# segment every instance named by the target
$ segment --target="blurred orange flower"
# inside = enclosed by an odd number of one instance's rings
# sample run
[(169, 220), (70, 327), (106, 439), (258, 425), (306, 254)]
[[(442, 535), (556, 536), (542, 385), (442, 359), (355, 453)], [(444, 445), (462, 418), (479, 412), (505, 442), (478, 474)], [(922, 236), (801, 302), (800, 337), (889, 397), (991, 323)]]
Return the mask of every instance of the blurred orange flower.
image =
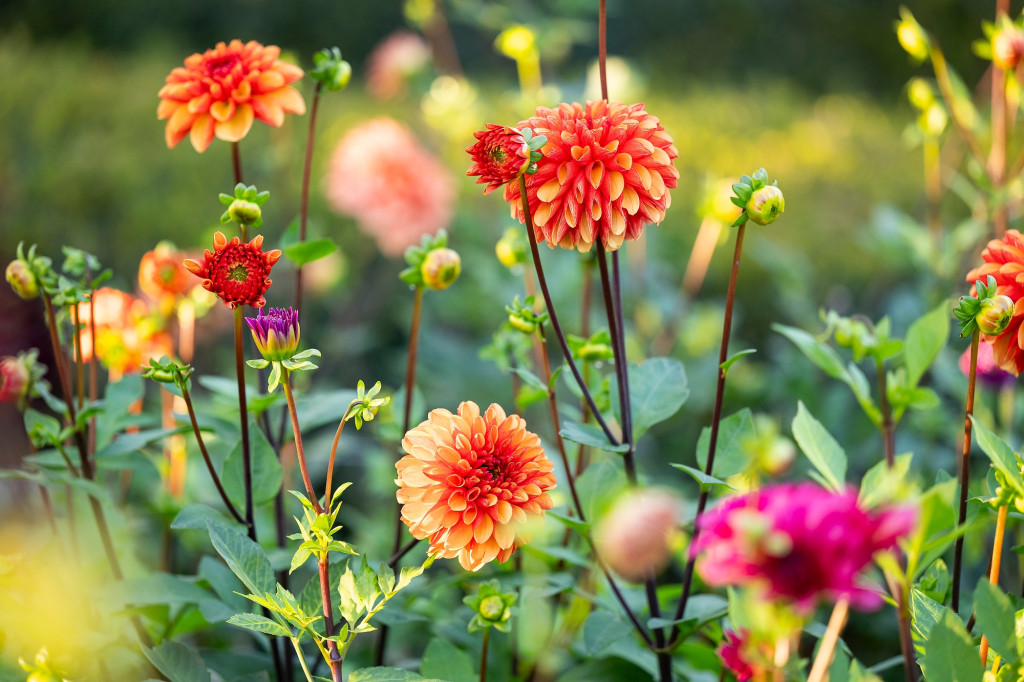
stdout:
[(140, 261), (138, 280), (140, 290), (156, 303), (162, 314), (169, 315), (173, 309), (176, 302), (186, 295), (197, 284), (182, 264), (185, 254), (177, 250), (170, 242), (162, 241), (151, 251), (145, 253)]
[(1024, 238), (1018, 230), (1007, 230), (1003, 238), (991, 240), (981, 254), (984, 263), (967, 274), (967, 282), (973, 284), (979, 280), (986, 281), (989, 274), (995, 278), (997, 285), (997, 295), (1005, 295), (1014, 301), (1015, 305), (1010, 323), (1002, 333), (995, 337), (983, 336), (984, 340), (992, 345), (992, 356), (998, 367), (1019, 377), (1024, 366), (1024, 281), (1018, 279), (1024, 271)]
[(145, 301), (114, 288), (104, 287), (93, 292), (92, 303), (78, 303), (79, 322), (83, 325), (81, 332), (81, 349), (83, 362), (91, 361), (94, 355), (116, 376), (139, 371), (151, 359), (173, 354), (173, 345), (170, 337), (160, 326)]
[(465, 570), (476, 571), (495, 558), (503, 562), (525, 541), (522, 527), (529, 517), (540, 517), (553, 505), (548, 493), (556, 484), (552, 464), (541, 447), (539, 437), (525, 428), (525, 421), (517, 415), (507, 416), (500, 406), (492, 404), (482, 416), (476, 403), (467, 401), (460, 404), (457, 415), (443, 409), (432, 410), (426, 421), (407, 432), (402, 444), (407, 455), (397, 463), (397, 499), (402, 505), (402, 519), (416, 538), (430, 538), (429, 552), (445, 558), (457, 558)]
[(272, 266), (280, 259), (282, 252), (276, 249), (268, 252), (262, 252), (263, 237), (259, 234), (247, 243), (242, 243), (237, 235), (228, 241), (225, 235), (219, 231), (214, 234), (214, 251), (205, 250), (202, 263), (187, 258), (183, 263), (185, 268), (203, 279), (202, 288), (215, 294), (231, 309), (244, 305), (260, 308), (267, 302), (263, 296), (273, 281), (269, 278)]
[[(647, 223), (660, 223), (670, 203), (669, 189), (675, 187), (679, 175), (672, 162), (679, 153), (657, 118), (648, 114), (642, 103), (629, 105), (601, 100), (586, 103), (561, 104), (555, 109), (538, 106), (535, 116), (518, 124), (517, 129), (531, 128), (534, 134), (548, 137), (536, 174), (527, 176), (527, 196), (537, 239), (545, 239), (549, 245), (588, 252), (598, 238), (609, 251), (618, 249), (625, 240), (638, 239)], [(505, 198), (510, 204), (512, 216), (524, 222), (518, 183), (509, 183), (505, 188)]]
[(233, 40), (228, 44), (221, 42), (213, 49), (185, 58), (184, 66), (173, 69), (158, 94), (161, 99), (157, 113), (160, 120), (168, 119), (165, 132), (168, 147), (173, 148), (188, 134), (197, 152), (204, 152), (215, 136), (226, 141), (237, 142), (246, 136), (255, 118), (277, 128), (282, 125), (285, 113), (304, 114), (305, 104), (302, 95), (290, 85), (303, 77), (303, 71), (295, 65), (279, 60), (280, 48), (276, 46), (264, 46), (254, 40), (244, 44), (239, 40)]
[(423, 149), (409, 130), (392, 118), (376, 118), (352, 129), (340, 142), (333, 154), (325, 181), (326, 199), (336, 212), (354, 217), (364, 231), (375, 238), (381, 251), (392, 257), (400, 256), (407, 247), (418, 244), (423, 234), (434, 234), (450, 222), (455, 194), (455, 184), (450, 172), (440, 161)]

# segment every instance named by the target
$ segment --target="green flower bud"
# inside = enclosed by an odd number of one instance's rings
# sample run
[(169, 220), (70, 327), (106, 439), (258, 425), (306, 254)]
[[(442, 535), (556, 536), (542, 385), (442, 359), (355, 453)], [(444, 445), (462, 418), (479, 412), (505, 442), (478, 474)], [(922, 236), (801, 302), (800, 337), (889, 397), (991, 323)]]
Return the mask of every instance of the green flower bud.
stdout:
[(330, 91), (340, 91), (346, 89), (351, 77), (352, 69), (349, 63), (343, 59), (339, 48), (335, 47), (317, 52), (313, 57), (314, 67), (310, 74), (312, 78), (320, 83)]
[(1001, 26), (992, 37), (992, 57), (994, 65), (1005, 70), (1014, 70), (1024, 55), (1024, 34), (1019, 27), (1010, 24), (1005, 26)]
[(499, 621), (501, 618), (506, 608), (504, 602), (500, 596), (490, 596), (483, 599), (479, 606), (479, 614), (484, 620), (491, 621)]
[(22, 260), (18, 259), (11, 262), (7, 267), (5, 273), (5, 278), (17, 295), (22, 299), (29, 300), (36, 298), (39, 294), (39, 283), (29, 264)]
[(510, 268), (526, 263), (528, 258), (527, 251), (527, 242), (524, 233), (520, 228), (514, 227), (507, 228), (502, 237), (497, 243), (495, 249), (496, 254), (499, 260), (505, 267)]
[(235, 199), (229, 206), (227, 210), (227, 214), (231, 220), (242, 225), (253, 225), (261, 220), (261, 209), (259, 205), (253, 202), (240, 199)]
[(420, 267), (424, 286), (438, 291), (445, 289), (457, 280), (461, 272), (461, 260), (457, 252), (448, 248), (438, 248), (430, 251), (424, 259)]
[(784, 196), (779, 188), (773, 185), (768, 185), (753, 192), (746, 206), (746, 213), (750, 220), (761, 225), (767, 225), (773, 222), (784, 212), (785, 206)]
[(998, 295), (981, 300), (980, 310), (976, 315), (975, 320), (981, 333), (990, 336), (997, 336), (1005, 330), (1013, 316), (1015, 305), (1013, 300), (1005, 295)]
[(929, 82), (923, 78), (915, 77), (909, 82), (907, 92), (910, 103), (918, 109), (923, 111), (929, 108), (936, 100), (935, 94), (933, 89)]
[(916, 61), (921, 62), (928, 58), (930, 49), (928, 36), (907, 8), (901, 8), (901, 19), (896, 25), (897, 37), (901, 46)]

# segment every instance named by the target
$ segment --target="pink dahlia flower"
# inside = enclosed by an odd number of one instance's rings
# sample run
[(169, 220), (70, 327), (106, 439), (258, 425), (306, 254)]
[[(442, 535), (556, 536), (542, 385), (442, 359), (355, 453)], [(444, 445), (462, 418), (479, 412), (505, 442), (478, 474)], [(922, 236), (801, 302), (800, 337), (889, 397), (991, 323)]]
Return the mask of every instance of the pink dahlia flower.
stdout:
[(854, 608), (867, 611), (879, 607), (883, 600), (862, 575), (876, 553), (894, 548), (899, 538), (911, 532), (916, 522), (916, 511), (905, 506), (865, 510), (858, 506), (856, 490), (850, 489), (836, 494), (811, 483), (774, 485), (746, 495), (729, 498), (699, 519), (699, 534), (691, 547), (691, 553), (698, 557), (696, 569), (707, 584), (716, 586), (753, 585), (763, 587), (767, 597), (791, 602), (798, 610), (812, 610), (820, 599), (835, 600), (846, 596)]
[[(1004, 370), (997, 365), (994, 358), (992, 344), (985, 342), (979, 343), (976, 372), (977, 378), (987, 385), (996, 388), (1015, 381), (1014, 375)], [(964, 351), (959, 360), (959, 368), (965, 376), (969, 376), (971, 352), (969, 348)]]
[(425, 233), (434, 234), (450, 222), (455, 194), (455, 183), (450, 173), (440, 161), (423, 149), (409, 130), (393, 119), (377, 118), (352, 129), (340, 142), (333, 154), (325, 182), (326, 199), (336, 212), (354, 217), (365, 232), (375, 238), (381, 251), (392, 257), (400, 256), (407, 247), (417, 244)]

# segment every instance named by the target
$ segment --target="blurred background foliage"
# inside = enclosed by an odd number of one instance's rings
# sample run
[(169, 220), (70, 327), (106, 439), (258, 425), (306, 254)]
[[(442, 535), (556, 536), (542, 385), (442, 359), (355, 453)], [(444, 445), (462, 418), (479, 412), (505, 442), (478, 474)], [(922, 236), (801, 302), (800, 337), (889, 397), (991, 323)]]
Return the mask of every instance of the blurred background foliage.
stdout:
[[(221, 210), (216, 194), (232, 187), (229, 145), (216, 142), (201, 156), (184, 143), (168, 152), (156, 113), (157, 93), (167, 73), (188, 55), (236, 37), (277, 45), (307, 70), (315, 50), (337, 44), (355, 71), (349, 89), (322, 101), (311, 201), (311, 234), (336, 240), (342, 255), (304, 309), (304, 343), (321, 349), (325, 361), (313, 385), (348, 389), (360, 378), (397, 387), (402, 379), (412, 298), (397, 278), (402, 262), (382, 256), (353, 220), (329, 211), (322, 181), (331, 151), (348, 129), (382, 114), (400, 119), (446, 163), (457, 182), (459, 200), (448, 232), (463, 258), (463, 278), (449, 291), (426, 297), (418, 383), (430, 406), (454, 407), (462, 399), (509, 404), (510, 379), (477, 354), (505, 318), (504, 305), (523, 290), (521, 278), (498, 264), (492, 248), (510, 222), (506, 205), (464, 176), (473, 131), (487, 121), (515, 123), (540, 105), (595, 97), (596, 5), (592, 0), (446, 1), (447, 19), (466, 81), (432, 79), (438, 72), (423, 73), (404, 96), (380, 103), (366, 91), (365, 65), (372, 48), (397, 29), (416, 29), (420, 2), (271, 2), (267, 0), (155, 3), (120, 0), (6, 0), (0, 7), (0, 263), (11, 259), (19, 240), (35, 243), (57, 260), (61, 243), (89, 250), (115, 271), (114, 286), (132, 291), (141, 255), (165, 238), (188, 250), (208, 248)], [(820, 331), (819, 308), (892, 320), (897, 335), (943, 298), (964, 293), (963, 274), (976, 257), (987, 228), (966, 226), (946, 262), (922, 242), (924, 209), (921, 153), (903, 133), (917, 115), (905, 99), (904, 84), (917, 70), (899, 47), (893, 31), (898, 2), (609, 0), (609, 52), (613, 57), (611, 98), (645, 102), (675, 139), (681, 177), (665, 221), (626, 249), (631, 358), (667, 353), (685, 361), (692, 393), (683, 417), (658, 427), (640, 447), (641, 470), (664, 477), (666, 461), (692, 462), (697, 435), (709, 419), (731, 246), (724, 232), (698, 297), (683, 296), (680, 285), (710, 186), (764, 165), (787, 194), (785, 218), (749, 234), (740, 279), (732, 348), (759, 351), (734, 367), (726, 397), (727, 413), (747, 406), (769, 414), (787, 428), (801, 398), (856, 458), (851, 480), (880, 458), (881, 441), (850, 395), (836, 389), (769, 325), (778, 322)], [(279, 130), (257, 124), (240, 146), (246, 181), (271, 191), (262, 232), (273, 247), (297, 214), (306, 117), (289, 117)], [(905, 3), (935, 36), (971, 88), (981, 82), (986, 64), (969, 52), (990, 7), (962, 0), (918, 0)], [(914, 451), (924, 479), (952, 466), (957, 423), (940, 411), (911, 416), (897, 435), (897, 452)], [(516, 22), (532, 26), (538, 37), (544, 89), (534, 97), (520, 94), (514, 62), (494, 48), (495, 37)], [(0, 298), (0, 355), (46, 343), (33, 305), (12, 299), (5, 286)], [(544, 250), (557, 305), (572, 332), (578, 329), (579, 256)], [(219, 306), (200, 328), (200, 372), (229, 374), (225, 335), (230, 315)], [(392, 453), (370, 444), (347, 450), (345, 481), (368, 474), (384, 488), (394, 473)], [(958, 349), (950, 347), (933, 375), (932, 384), (954, 412), (966, 383), (954, 365)], [(947, 231), (972, 216), (969, 202), (948, 191), (942, 210)], [(285, 262), (275, 270), (270, 306), (290, 303), (292, 269)], [(23, 449), (4, 442), (0, 461), (10, 466)], [(546, 425), (544, 412), (534, 406), (526, 416)], [(301, 82), (308, 104), (312, 86)], [(946, 155), (957, 165), (955, 144)], [(595, 314), (591, 328), (606, 324)]]

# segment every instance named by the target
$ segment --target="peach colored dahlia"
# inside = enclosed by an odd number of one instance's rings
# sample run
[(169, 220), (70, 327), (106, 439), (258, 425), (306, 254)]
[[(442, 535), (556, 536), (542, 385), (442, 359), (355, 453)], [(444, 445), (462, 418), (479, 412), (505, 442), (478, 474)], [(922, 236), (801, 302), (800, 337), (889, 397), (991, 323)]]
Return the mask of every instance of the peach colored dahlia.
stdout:
[(997, 295), (1006, 295), (1015, 302), (1012, 319), (1005, 331), (995, 337), (983, 336), (984, 340), (992, 345), (993, 358), (999, 367), (1015, 376), (1019, 376), (1024, 368), (1024, 277), (1024, 237), (1016, 230), (1008, 230), (1002, 239), (991, 240), (981, 254), (984, 263), (967, 274), (967, 281), (972, 284), (979, 280), (986, 281), (989, 274), (995, 278), (997, 285)]
[[(586, 103), (560, 104), (556, 109), (538, 107), (535, 116), (519, 124), (518, 129), (531, 128), (534, 134), (548, 137), (536, 175), (527, 176), (527, 196), (537, 239), (545, 239), (549, 245), (589, 251), (598, 238), (609, 251), (618, 249), (624, 241), (639, 238), (646, 223), (660, 223), (670, 203), (669, 189), (675, 187), (679, 175), (672, 162), (679, 152), (657, 118), (648, 114), (641, 103), (629, 105), (601, 100)], [(512, 216), (524, 223), (518, 183), (509, 183), (505, 189), (505, 198), (510, 204)]]
[(531, 517), (540, 517), (553, 505), (548, 493), (556, 484), (552, 464), (541, 447), (539, 437), (526, 429), (525, 421), (518, 415), (507, 416), (499, 405), (492, 403), (483, 415), (475, 403), (468, 401), (460, 404), (456, 415), (444, 409), (432, 410), (427, 420), (407, 432), (402, 444), (407, 455), (397, 463), (397, 498), (402, 507), (402, 519), (416, 538), (430, 538), (429, 552), (445, 558), (457, 558), (466, 570), (476, 571), (495, 558), (504, 563), (523, 542), (522, 525)]
[(295, 65), (279, 60), (280, 48), (276, 46), (265, 46), (255, 41), (244, 43), (236, 39), (227, 44), (220, 42), (216, 47), (201, 54), (196, 53), (185, 59), (184, 66), (173, 69), (158, 94), (161, 99), (157, 113), (160, 120), (168, 119), (165, 134), (168, 147), (173, 148), (188, 134), (197, 152), (204, 152), (215, 136), (226, 141), (237, 142), (246, 136), (255, 118), (277, 128), (282, 125), (285, 113), (304, 114), (305, 104), (302, 95), (290, 85), (303, 77), (303, 71)]
[(281, 250), (262, 251), (263, 235), (258, 235), (247, 243), (243, 243), (237, 236), (228, 241), (225, 235), (218, 231), (214, 237), (215, 251), (205, 250), (202, 263), (187, 258), (183, 263), (189, 271), (203, 279), (202, 287), (215, 294), (231, 309), (244, 305), (260, 308), (267, 302), (264, 296), (272, 281), (269, 277), (272, 266), (281, 258)]

